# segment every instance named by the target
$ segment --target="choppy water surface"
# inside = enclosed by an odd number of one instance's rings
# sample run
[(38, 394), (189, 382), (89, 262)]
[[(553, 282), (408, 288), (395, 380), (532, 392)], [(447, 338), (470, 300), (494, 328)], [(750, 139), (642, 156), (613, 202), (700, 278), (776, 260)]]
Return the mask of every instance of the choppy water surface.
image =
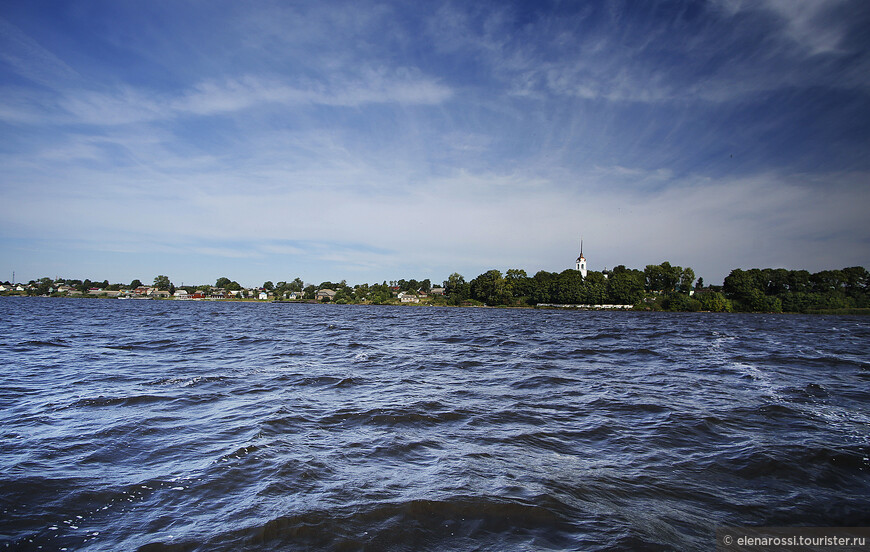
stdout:
[(537, 550), (710, 550), (716, 525), (870, 526), (870, 318), (851, 317), (569, 312), (553, 311), (7, 298), (0, 303), (0, 544), (19, 550)]

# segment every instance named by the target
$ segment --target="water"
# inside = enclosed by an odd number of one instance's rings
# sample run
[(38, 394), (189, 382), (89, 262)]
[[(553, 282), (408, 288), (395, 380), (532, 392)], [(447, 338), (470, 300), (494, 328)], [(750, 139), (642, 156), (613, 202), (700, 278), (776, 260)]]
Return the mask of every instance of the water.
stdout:
[(717, 525), (868, 526), (870, 520), (870, 317), (569, 312), (517, 310), (6, 298), (0, 306), (0, 546), (16, 550), (711, 550)]

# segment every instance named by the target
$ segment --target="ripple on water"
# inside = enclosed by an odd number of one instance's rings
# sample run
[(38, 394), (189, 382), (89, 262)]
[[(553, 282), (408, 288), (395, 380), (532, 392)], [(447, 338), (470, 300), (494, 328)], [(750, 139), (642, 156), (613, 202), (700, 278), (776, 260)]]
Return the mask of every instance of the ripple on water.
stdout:
[(0, 545), (11, 549), (128, 550), (709, 550), (716, 525), (870, 526), (870, 393), (868, 389), (870, 320), (862, 318), (679, 315), (486, 309), (449, 309), (135, 301), (23, 300), (0, 298), (0, 320), (29, 320), (6, 328), (0, 353)]

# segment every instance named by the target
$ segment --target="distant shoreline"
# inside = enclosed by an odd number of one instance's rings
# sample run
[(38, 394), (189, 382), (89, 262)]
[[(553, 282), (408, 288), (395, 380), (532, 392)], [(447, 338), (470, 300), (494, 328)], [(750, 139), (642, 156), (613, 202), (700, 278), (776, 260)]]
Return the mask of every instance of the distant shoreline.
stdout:
[[(524, 310), (577, 311), (612, 312), (661, 313), (684, 314), (688, 311), (668, 311), (638, 308), (625, 305), (602, 305), (598, 306), (546, 304), (530, 305), (459, 305), (424, 303), (342, 303), (320, 302), (313, 300), (263, 300), (251, 298), (211, 298), (185, 299), (145, 297), (137, 298), (128, 298), (108, 297), (104, 295), (83, 295), (54, 297), (46, 296), (32, 296), (17, 294), (9, 295), (0, 295), (0, 299), (11, 298), (44, 299), (74, 299), (130, 301), (155, 301), (177, 303), (195, 303), (206, 302), (260, 304), (280, 304), (334, 306), (378, 306), (426, 308), (430, 307), (449, 308), (509, 309)], [(861, 316), (870, 316), (870, 308), (844, 308), (840, 309), (817, 309), (807, 312), (721, 312), (700, 310), (691, 312), (710, 314), (773, 314), (806, 315)]]

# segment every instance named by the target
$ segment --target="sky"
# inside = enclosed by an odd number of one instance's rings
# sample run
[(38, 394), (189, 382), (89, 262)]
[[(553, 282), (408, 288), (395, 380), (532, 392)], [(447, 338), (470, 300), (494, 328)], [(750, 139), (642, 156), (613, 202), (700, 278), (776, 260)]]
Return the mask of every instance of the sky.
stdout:
[(870, 3), (863, 0), (720, 0), (683, 2), (463, 1), (389, 2), (353, 1), (34, 1), (0, 3), (0, 280), (26, 281), (46, 276), (124, 282), (166, 275), (177, 285), (212, 283), (223, 275), (248, 287), (300, 277), (307, 283), (346, 280), (349, 284), (407, 279), (442, 281), (455, 271), (470, 279), (490, 269), (558, 272), (574, 266), (581, 240), (590, 271), (662, 263), (691, 267), (708, 284), (720, 283), (733, 268), (833, 269), (870, 264), (870, 15)]

